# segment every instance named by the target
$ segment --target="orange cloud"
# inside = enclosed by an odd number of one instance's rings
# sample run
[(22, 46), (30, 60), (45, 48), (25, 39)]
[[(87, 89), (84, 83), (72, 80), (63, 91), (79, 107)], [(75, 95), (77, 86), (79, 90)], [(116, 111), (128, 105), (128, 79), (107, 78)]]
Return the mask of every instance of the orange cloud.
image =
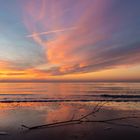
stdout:
[[(93, 10), (93, 7), (97, 9), (97, 4), (98, 6), (99, 2), (95, 2), (94, 7), (93, 5), (86, 8), (86, 12), (82, 12), (79, 16), (79, 19), (76, 21), (72, 21), (72, 25), (75, 27), (64, 27), (61, 23), (65, 14), (66, 8), (63, 9), (58, 3), (51, 2), (49, 8), (48, 5), (50, 1), (46, 0), (45, 2), (41, 0), (40, 7), (41, 11), (42, 12), (38, 11), (38, 3), (35, 1), (29, 1), (25, 8), (29, 16), (25, 15), (24, 21), (27, 26), (26, 26), (31, 34), (26, 37), (32, 37), (34, 40), (36, 42), (42, 46), (45, 47), (46, 51), (46, 58), (50, 64), (57, 65), (60, 67), (60, 68), (62, 72), (63, 67), (67, 65), (68, 68), (70, 64), (71, 65), (74, 65), (78, 63), (82, 63), (86, 58), (86, 52), (80, 47), (86, 47), (87, 45), (91, 45), (95, 44), (99, 41), (106, 38), (104, 35), (100, 35), (96, 34), (96, 30), (95, 28), (95, 33), (91, 33), (96, 36), (92, 39), (90, 33), (91, 28), (89, 19), (92, 14)], [(42, 29), (48, 28), (51, 29), (57, 29), (58, 27), (62, 27), (60, 29), (56, 30), (52, 30), (44, 32), (40, 32), (40, 28), (35, 24), (40, 24)], [(41, 36), (44, 35), (48, 35), (51, 34), (55, 37), (51, 40), (46, 40)], [(94, 21), (94, 26), (96, 26), (100, 23), (95, 20)], [(78, 1), (75, 6), (75, 7), (79, 7), (80, 3)], [(87, 2), (83, 2), (84, 5)], [(105, 6), (103, 5), (102, 9)], [(68, 31), (69, 32), (64, 32), (64, 31)], [(63, 0), (64, 4), (67, 4), (64, 2)], [(64, 6), (65, 8), (65, 5), (61, 5)], [(101, 18), (100, 17), (99, 22)], [(77, 51), (77, 53), (74, 52)], [(49, 18), (46, 17), (48, 16)], [(77, 27), (79, 28), (74, 28)]]
[(60, 2), (53, 0), (40, 0), (40, 4), (35, 0), (31, 0), (26, 3), (23, 11), (24, 17), (24, 22), (28, 30), (29, 34), (27, 38), (34, 41), (42, 47), (44, 48), (46, 56), (46, 68), (40, 69), (38, 68), (42, 66), (36, 67), (33, 69), (41, 74), (39, 75), (58, 75), (78, 73), (84, 73), (98, 71), (120, 67), (124, 67), (127, 65), (138, 65), (139, 63), (140, 57), (138, 53), (140, 49), (139, 46), (139, 42), (128, 41), (131, 39), (129, 38), (123, 38), (126, 33), (128, 32), (127, 28), (120, 31), (123, 25), (127, 25), (126, 21), (124, 20), (126, 16), (119, 15), (119, 10), (114, 13), (111, 13), (110, 10), (114, 4), (111, 0), (107, 2), (101, 0), (89, 1), (91, 0), (83, 1), (77, 1), (77, 2), (61, 0)]
[(37, 73), (36, 73), (29, 69), (23, 70), (21, 70), (15, 66), (13, 62), (9, 61), (0, 60), (0, 79), (8, 79), (6, 78), (11, 79), (21, 78), (25, 79), (23, 78), (27, 79), (25, 78), (29, 79), (27, 78), (32, 78), (36, 77)]

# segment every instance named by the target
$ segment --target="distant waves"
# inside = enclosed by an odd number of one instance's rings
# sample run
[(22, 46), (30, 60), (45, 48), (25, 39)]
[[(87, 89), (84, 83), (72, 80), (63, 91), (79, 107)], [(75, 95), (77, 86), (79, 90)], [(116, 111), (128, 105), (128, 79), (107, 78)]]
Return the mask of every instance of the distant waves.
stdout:
[(11, 103), (18, 102), (16, 103), (23, 102), (25, 103), (26, 102), (140, 102), (140, 97), (136, 98), (131, 97), (133, 98), (127, 97), (129, 98), (127, 98), (123, 96), (123, 98), (119, 98), (118, 96), (114, 97), (116, 96), (110, 97), (112, 96), (106, 97), (108, 96), (103, 96), (106, 98), (96, 99), (92, 98), (94, 99), (30, 99), (32, 98), (28, 99), (6, 99), (0, 100), (0, 103)]
[(99, 95), (102, 97), (107, 98), (140, 98), (140, 95), (112, 95), (108, 94)]
[(60, 96), (50, 97), (42, 96), (38, 94), (36, 94), (36, 96), (33, 94), (5, 94), (1, 94), (0, 99), (0, 103), (6, 103), (23, 102), (140, 102), (140, 95), (135, 95), (131, 94), (127, 95), (121, 94), (104, 94), (96, 95), (98, 94), (90, 95), (68, 95), (64, 97), (65, 96)]

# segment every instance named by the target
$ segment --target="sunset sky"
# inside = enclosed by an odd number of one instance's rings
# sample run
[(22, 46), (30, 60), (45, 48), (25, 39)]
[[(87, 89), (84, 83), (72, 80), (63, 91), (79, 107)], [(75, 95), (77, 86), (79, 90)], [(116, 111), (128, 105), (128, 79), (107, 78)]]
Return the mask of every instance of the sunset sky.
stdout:
[(140, 80), (140, 0), (0, 0), (0, 80), (18, 80), (16, 79), (25, 80), (30, 80), (28, 79), (36, 80), (40, 79), (47, 80), (53, 79), (54, 80), (129, 80)]

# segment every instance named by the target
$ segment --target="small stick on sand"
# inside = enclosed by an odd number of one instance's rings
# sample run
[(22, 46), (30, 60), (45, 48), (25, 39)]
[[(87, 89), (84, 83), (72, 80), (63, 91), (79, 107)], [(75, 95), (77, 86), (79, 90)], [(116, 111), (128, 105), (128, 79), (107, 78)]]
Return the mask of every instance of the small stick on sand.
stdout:
[(105, 105), (103, 104), (97, 104), (94, 108), (92, 112), (88, 113), (77, 119), (74, 119), (74, 115), (73, 114), (72, 119), (64, 121), (62, 121), (54, 123), (39, 125), (31, 127), (24, 125), (20, 125), (23, 127), (29, 130), (38, 129), (44, 128), (57, 127), (69, 125), (79, 124), (86, 123), (104, 123), (117, 126), (122, 126), (129, 127), (138, 128), (140, 127), (130, 124), (126, 124), (118, 123), (115, 121), (130, 119), (140, 118), (140, 117), (136, 116), (131, 116), (121, 117), (108, 119), (98, 120), (89, 120), (89, 116), (90, 117), (94, 115), (101, 110), (101, 108)]

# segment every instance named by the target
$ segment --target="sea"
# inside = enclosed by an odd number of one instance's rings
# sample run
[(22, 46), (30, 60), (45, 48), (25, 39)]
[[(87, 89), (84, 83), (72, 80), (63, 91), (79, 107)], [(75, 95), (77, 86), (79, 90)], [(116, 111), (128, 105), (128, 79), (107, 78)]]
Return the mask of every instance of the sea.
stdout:
[[(2, 83), (1, 81), (0, 85), (0, 140), (2, 136), (1, 133), (5, 134), (17, 136), (18, 135), (21, 137), (25, 135), (20, 133), (23, 132), (25, 128), (21, 127), (24, 125), (31, 127), (39, 125), (57, 122), (80, 118), (82, 116), (93, 111), (97, 106), (103, 106), (101, 110), (96, 114), (93, 117), (94, 120), (118, 118), (129, 116), (140, 116), (140, 83), (122, 82), (34, 82), (30, 83), (26, 82), (18, 82)], [(101, 130), (97, 131), (96, 127), (94, 128), (95, 125), (91, 124), (90, 128), (79, 125), (71, 128), (76, 134), (81, 134), (85, 133), (89, 134), (89, 132), (95, 131), (99, 132), (111, 126), (104, 125), (100, 127)], [(130, 126), (135, 124), (140, 126), (140, 119), (130, 120), (125, 122), (128, 126), (128, 122)], [(63, 128), (59, 129), (56, 129), (56, 131), (60, 131), (60, 133), (65, 133), (65, 129), (62, 131)], [(118, 128), (118, 131), (125, 128)], [(36, 133), (32, 135), (33, 137)]]
[(0, 83), (0, 102), (6, 103), (19, 102), (94, 102), (98, 101), (119, 102), (140, 102), (140, 83), (128, 83), (124, 82), (120, 83), (110, 82), (112, 83), (96, 82), (70, 82), (72, 83), (66, 82), (68, 83), (61, 82), (43, 83), (45, 82), (38, 83), (34, 82), (34, 83), (27, 83), (20, 82), (22, 83)]

